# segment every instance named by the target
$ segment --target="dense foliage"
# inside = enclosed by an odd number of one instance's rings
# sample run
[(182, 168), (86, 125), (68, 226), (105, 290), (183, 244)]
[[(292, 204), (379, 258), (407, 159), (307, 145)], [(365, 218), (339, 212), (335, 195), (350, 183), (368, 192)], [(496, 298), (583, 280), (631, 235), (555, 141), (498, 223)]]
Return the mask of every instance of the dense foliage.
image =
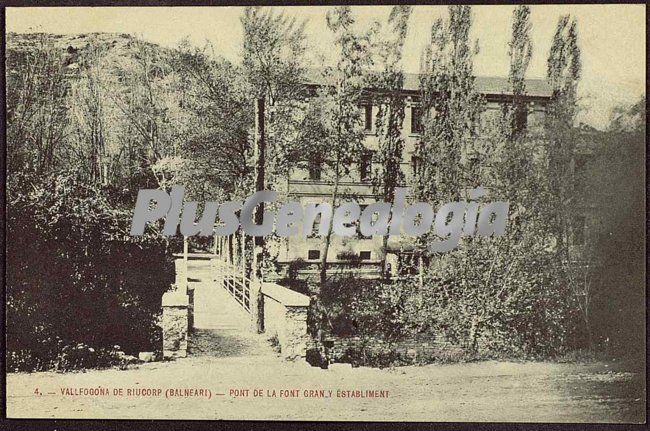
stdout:
[(581, 203), (590, 207), (592, 212), (588, 220), (589, 230), (585, 238), (589, 260), (594, 264), (585, 272), (590, 283), (586, 287), (592, 299), (588, 305), (586, 317), (596, 346), (616, 354), (645, 354), (645, 319), (646, 313), (645, 266), (646, 262), (645, 249), (645, 203), (642, 198), (646, 186), (645, 171), (646, 102), (644, 98), (630, 106), (622, 106), (614, 112), (611, 125), (606, 132), (591, 131), (585, 134), (584, 142), (595, 146), (595, 150), (587, 156), (577, 175), (577, 186), (582, 192), (579, 199)]
[(117, 350), (133, 356), (140, 351), (153, 351), (158, 349), (161, 334), (157, 324), (162, 293), (169, 288), (173, 273), (165, 245), (159, 237), (147, 236), (137, 239), (128, 236), (131, 215), (112, 206), (115, 201), (107, 191), (81, 183), (71, 175), (57, 174), (34, 180), (16, 174), (12, 179), (7, 221), (7, 335), (8, 369), (31, 370), (51, 367), (68, 368), (108, 365), (117, 357)]

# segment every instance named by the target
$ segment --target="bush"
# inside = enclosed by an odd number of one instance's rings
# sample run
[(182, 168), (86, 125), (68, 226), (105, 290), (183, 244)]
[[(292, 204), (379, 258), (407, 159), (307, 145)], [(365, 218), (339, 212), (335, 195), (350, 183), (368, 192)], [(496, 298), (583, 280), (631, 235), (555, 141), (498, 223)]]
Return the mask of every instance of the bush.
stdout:
[[(514, 357), (529, 358), (557, 356), (578, 347), (584, 339), (581, 329), (579, 311), (574, 297), (563, 282), (565, 278), (555, 254), (531, 247), (524, 242), (517, 244), (496, 238), (478, 239), (442, 256), (436, 256), (424, 270), (422, 286), (418, 277), (408, 277), (392, 282), (376, 280), (342, 279), (328, 281), (321, 289), (318, 300), (308, 320), (311, 334), (323, 337), (329, 334), (341, 337), (370, 337), (391, 342), (423, 336), (442, 337), (465, 350), (458, 358), (493, 357)], [(383, 354), (363, 351), (363, 356), (375, 358), (362, 360), (378, 364), (398, 360)], [(449, 361), (455, 358), (431, 358), (437, 360)], [(350, 352), (350, 361), (358, 353)]]
[(369, 366), (381, 368), (385, 368), (393, 366), (407, 365), (412, 362), (403, 354), (388, 347), (381, 348), (353, 347), (349, 347), (345, 352), (339, 361), (351, 364), (355, 367), (362, 366)]
[(321, 288), (317, 303), (310, 309), (311, 315), (308, 321), (311, 334), (317, 335), (319, 331), (338, 336), (371, 336), (390, 340), (400, 338), (404, 333), (398, 316), (404, 299), (403, 292), (396, 290), (392, 284), (376, 280), (359, 279), (352, 277), (330, 279)]
[[(110, 362), (110, 350), (115, 345), (121, 345), (126, 353), (137, 355), (138, 351), (158, 349), (162, 333), (157, 325), (162, 295), (173, 281), (173, 266), (166, 250), (166, 243), (157, 234), (135, 238), (129, 236), (130, 212), (112, 207), (108, 191), (83, 184), (70, 175), (58, 175), (42, 179), (16, 177), (10, 185), (7, 219), (7, 355), (9, 369), (44, 369), (53, 367), (57, 362), (63, 369), (100, 365)], [(74, 349), (64, 346), (87, 346), (95, 351)]]
[(485, 354), (498, 357), (547, 357), (559, 354), (578, 345), (580, 339), (577, 307), (570, 292), (562, 282), (564, 278), (553, 254), (535, 251), (524, 244), (513, 246), (492, 238), (493, 244), (477, 242), (438, 258), (425, 272), (423, 287), (415, 279), (402, 281), (393, 287), (403, 293), (405, 300), (399, 316), (405, 330), (414, 333), (428, 333), (444, 336), (452, 342), (463, 347), (469, 352)]
[(306, 295), (310, 295), (310, 285), (308, 281), (299, 278), (299, 271), (309, 267), (310, 263), (300, 258), (289, 262), (287, 269), (287, 276), (278, 280), (277, 283), (292, 290)]
[(140, 362), (134, 357), (126, 354), (119, 350), (119, 346), (114, 346), (110, 349), (104, 348), (95, 349), (82, 343), (75, 345), (65, 345), (61, 349), (48, 352), (46, 355), (30, 350), (24, 350), (8, 352), (8, 370), (13, 372), (43, 370), (53, 369), (60, 372), (93, 368), (106, 368), (114, 366), (118, 366), (123, 369), (133, 363)]

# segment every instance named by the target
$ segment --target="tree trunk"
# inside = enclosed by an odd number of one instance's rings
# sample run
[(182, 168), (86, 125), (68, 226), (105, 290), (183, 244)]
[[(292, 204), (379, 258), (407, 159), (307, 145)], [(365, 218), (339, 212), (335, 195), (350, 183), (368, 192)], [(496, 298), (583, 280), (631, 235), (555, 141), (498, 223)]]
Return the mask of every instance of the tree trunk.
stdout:
[[(259, 333), (263, 332), (263, 298), (261, 290), (261, 283), (263, 279), (262, 266), (264, 255), (265, 242), (263, 236), (256, 236), (254, 239), (253, 257), (252, 262), (254, 263), (253, 274), (250, 290), (250, 302), (253, 330)], [(265, 187), (265, 159), (266, 155), (265, 128), (265, 98), (258, 98), (256, 101), (256, 144), (255, 148), (256, 168), (256, 174), (255, 191), (262, 191)], [(255, 224), (263, 224), (264, 204), (260, 203), (257, 208), (254, 215)]]
[(332, 216), (330, 219), (322, 255), (321, 257), (320, 278), (320, 286), (322, 287), (326, 281), (327, 277), (326, 273), (327, 269), (327, 258), (331, 242), (332, 228), (333, 228), (334, 212), (336, 205), (336, 201), (338, 197), (339, 179), (340, 175), (339, 170), (339, 160), (337, 160), (336, 165), (335, 171), (334, 186), (332, 194), (331, 202), (332, 208)]
[[(381, 264), (382, 277), (384, 278), (388, 278), (387, 267), (386, 260), (387, 262), (387, 254), (389, 234), (388, 235), (388, 232), (383, 236), (382, 241), (382, 246), (381, 261), (380, 266)], [(389, 220), (393, 219), (392, 218), (392, 213), (391, 211), (391, 217)]]
[(235, 265), (234, 254), (234, 243), (233, 245), (234, 239), (234, 234), (228, 236), (228, 258), (231, 265)]

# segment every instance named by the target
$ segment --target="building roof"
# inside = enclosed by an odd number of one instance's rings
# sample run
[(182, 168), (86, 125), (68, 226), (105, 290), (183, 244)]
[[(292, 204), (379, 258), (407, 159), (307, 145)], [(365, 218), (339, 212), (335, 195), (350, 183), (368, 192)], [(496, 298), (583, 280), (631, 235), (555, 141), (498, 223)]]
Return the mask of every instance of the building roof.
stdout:
[[(482, 94), (499, 95), (511, 95), (512, 93), (509, 87), (508, 78), (496, 77), (476, 76), (475, 83), (478, 92)], [(526, 94), (535, 97), (551, 97), (552, 93), (551, 88), (545, 79), (526, 79)], [(414, 91), (419, 91), (419, 84), (420, 74), (405, 74), (405, 90)]]
[[(508, 78), (500, 77), (477, 76), (475, 80), (476, 87), (479, 93), (486, 95), (500, 96), (501, 95), (511, 95), (512, 93), (509, 88)], [(532, 97), (550, 98), (552, 94), (551, 88), (545, 79), (526, 79), (526, 95)], [(404, 91), (419, 91), (420, 81), (420, 74), (412, 73), (404, 73)], [(310, 69), (307, 73), (308, 84), (317, 85), (321, 85), (325, 82), (321, 71), (317, 69)]]

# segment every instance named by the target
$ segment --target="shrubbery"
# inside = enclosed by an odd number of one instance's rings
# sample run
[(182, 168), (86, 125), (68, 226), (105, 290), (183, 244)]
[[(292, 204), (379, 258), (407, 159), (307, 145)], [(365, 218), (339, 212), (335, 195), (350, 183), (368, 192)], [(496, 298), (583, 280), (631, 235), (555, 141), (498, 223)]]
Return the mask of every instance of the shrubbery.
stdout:
[(384, 283), (379, 280), (368, 280), (351, 277), (332, 278), (321, 287), (316, 304), (311, 308), (308, 323), (310, 332), (315, 336), (320, 332), (340, 336), (374, 336), (387, 339), (396, 339), (405, 335), (399, 321), (399, 311), (402, 307), (401, 292), (395, 289), (393, 285)]
[(59, 175), (38, 179), (15, 175), (8, 184), (7, 245), (7, 370), (65, 369), (101, 366), (121, 360), (112, 353), (115, 345), (120, 345), (125, 353), (137, 355), (138, 351), (151, 351), (158, 347), (161, 335), (158, 323), (161, 296), (173, 281), (173, 267), (163, 239), (156, 235), (135, 238), (128, 235), (131, 212), (120, 209), (116, 198), (109, 191), (87, 185), (75, 179), (73, 175)]
[(440, 335), (463, 347), (469, 352), (492, 356), (522, 357), (537, 356), (552, 356), (574, 347), (581, 339), (578, 330), (580, 321), (574, 299), (563, 282), (564, 278), (554, 256), (550, 253), (537, 252), (523, 244), (516, 246), (491, 238), (496, 244), (471, 244), (467, 247), (438, 258), (426, 273), (421, 287), (417, 278), (401, 283), (395, 288), (402, 291), (406, 300), (400, 313), (402, 322), (412, 332), (430, 332)]
[[(565, 278), (554, 254), (527, 247), (526, 243), (515, 245), (508, 241), (495, 238), (482, 239), (478, 238), (453, 252), (433, 258), (423, 274), (422, 280), (417, 276), (403, 278), (396, 281), (345, 279), (332, 280), (322, 287), (318, 302), (309, 321), (312, 334), (377, 338), (390, 342), (417, 337), (440, 337), (463, 348), (468, 357), (548, 357), (562, 354), (568, 350), (581, 347), (585, 338), (574, 297), (563, 282)], [(369, 351), (358, 354), (375, 354)]]

